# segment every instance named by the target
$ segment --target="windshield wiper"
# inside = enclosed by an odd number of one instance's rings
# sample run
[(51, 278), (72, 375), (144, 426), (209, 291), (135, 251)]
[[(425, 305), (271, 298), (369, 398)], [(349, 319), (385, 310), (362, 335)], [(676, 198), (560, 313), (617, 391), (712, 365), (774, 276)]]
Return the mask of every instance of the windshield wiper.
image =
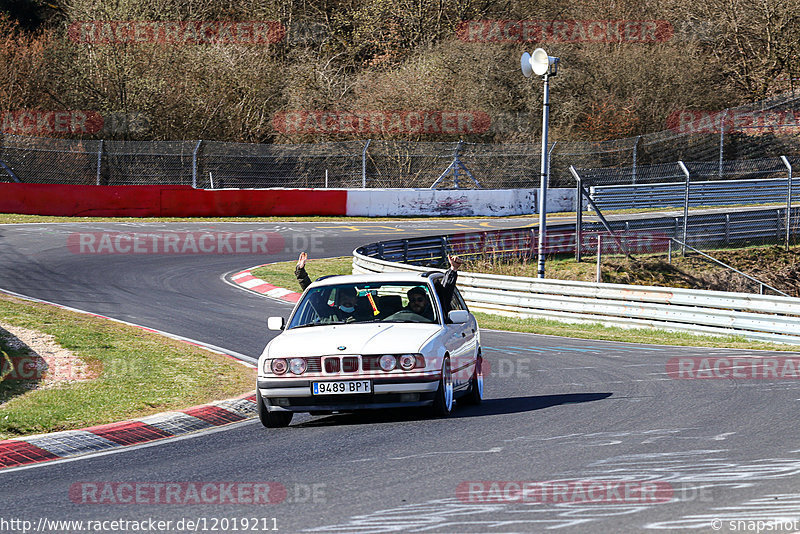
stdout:
[(317, 322), (308, 323), (301, 325), (294, 326), (290, 328), (290, 329), (320, 326), (336, 325), (343, 324), (348, 324), (343, 321), (333, 321), (327, 322), (329, 321), (323, 322), (319, 321)]

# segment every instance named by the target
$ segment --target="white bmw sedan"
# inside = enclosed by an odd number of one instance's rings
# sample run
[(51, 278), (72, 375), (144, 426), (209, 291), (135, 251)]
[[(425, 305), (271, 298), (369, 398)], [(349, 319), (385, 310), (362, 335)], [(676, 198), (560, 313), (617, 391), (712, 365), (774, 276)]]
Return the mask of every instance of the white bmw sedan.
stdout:
[(282, 332), (268, 343), (259, 359), (257, 390), (259, 417), (265, 427), (287, 427), (296, 411), (323, 414), (371, 409), (430, 406), (435, 414), (446, 417), (451, 413), (455, 399), (474, 404), (480, 403), (484, 394), (479, 328), (456, 288), (448, 302), (441, 302), (441, 272), (421, 273), (398, 273), (325, 277), (314, 282), (305, 290), (286, 323), (282, 317), (269, 317), (268, 328)]

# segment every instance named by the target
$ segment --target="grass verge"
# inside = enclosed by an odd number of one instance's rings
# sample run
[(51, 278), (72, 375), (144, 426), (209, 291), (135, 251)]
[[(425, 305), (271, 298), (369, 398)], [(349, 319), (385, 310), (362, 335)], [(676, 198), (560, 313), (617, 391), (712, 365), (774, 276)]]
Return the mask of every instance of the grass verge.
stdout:
[[(630, 329), (604, 326), (599, 324), (574, 324), (542, 319), (524, 319), (481, 313), (475, 313), (481, 328), (578, 338), (649, 344), (761, 350), (796, 351), (797, 347), (790, 345), (765, 343), (746, 339), (740, 336), (710, 336), (653, 329)], [(294, 276), (295, 262), (281, 262), (251, 271), (253, 275), (277, 286), (300, 291)], [(338, 258), (314, 259), (308, 262), (306, 269), (312, 280), (322, 275), (352, 274), (352, 257), (340, 257)]]
[[(253, 389), (255, 370), (243, 366), (231, 359), (193, 346), (133, 327), (43, 304), (29, 302), (0, 294), (0, 315), (4, 322), (52, 335), (57, 343), (80, 357), (97, 378), (86, 381), (65, 383), (48, 388), (13, 391), (17, 385), (9, 382), (10, 389), (17, 394), (0, 406), (0, 439), (32, 434), (80, 428), (158, 413), (167, 410), (184, 408), (211, 401), (239, 396)], [(0, 348), (11, 353), (16, 349), (6, 346)]]
[[(265, 280), (276, 286), (286, 288), (294, 291), (301, 292), (299, 285), (294, 274), (296, 262), (279, 262), (254, 269), (250, 272), (258, 278)], [(334, 258), (312, 259), (307, 262), (306, 270), (312, 281), (322, 276), (344, 274), (352, 274), (352, 256)]]
[[(127, 217), (76, 217), (31, 215), (0, 213), (0, 224), (43, 223), (129, 222), (146, 223), (181, 222), (251, 222), (255, 223), (264, 222), (354, 222), (359, 221), (378, 222), (382, 221), (439, 220), (466, 220), (507, 219), (522, 218), (531, 216), (520, 215), (501, 217), (484, 216), (418, 217), (357, 217), (335, 216), (300, 216), (280, 217), (260, 216), (246, 217), (192, 217), (188, 218), (170, 217), (137, 218)], [(559, 214), (550, 214), (550, 216), (558, 216)], [(560, 214), (568, 216), (573, 214)]]

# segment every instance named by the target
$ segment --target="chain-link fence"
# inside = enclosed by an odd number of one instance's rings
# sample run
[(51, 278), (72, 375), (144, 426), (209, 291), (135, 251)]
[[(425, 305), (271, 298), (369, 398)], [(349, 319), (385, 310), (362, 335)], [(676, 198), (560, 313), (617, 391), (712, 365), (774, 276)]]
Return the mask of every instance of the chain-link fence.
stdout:
[[(695, 256), (718, 269), (710, 274), (702, 270), (704, 288), (732, 291), (761, 292), (766, 290), (800, 295), (795, 256), (790, 247), (797, 246), (800, 229), (800, 210), (795, 203), (800, 197), (800, 187), (793, 177), (800, 164), (800, 157), (781, 157), (737, 161), (687, 162), (642, 166), (638, 168), (582, 169), (571, 168), (584, 208), (591, 208), (595, 218), (587, 219), (579, 209), (576, 227), (576, 257), (621, 254), (671, 256), (675, 254)], [(608, 213), (615, 209), (640, 208), (671, 208), (677, 208), (672, 215), (645, 216), (619, 215), (617, 220)], [(733, 250), (766, 245), (778, 246), (744, 255)], [(759, 264), (758, 258), (767, 256), (772, 263)], [(602, 248), (597, 240), (603, 235)], [(695, 278), (695, 274), (687, 274), (687, 278)]]
[[(590, 207), (601, 213), (619, 209), (642, 208), (677, 208), (679, 215), (673, 228), (668, 235), (688, 245), (699, 248), (712, 248), (725, 247), (735, 244), (744, 246), (775, 243), (790, 246), (796, 237), (799, 222), (795, 216), (787, 217), (792, 201), (800, 199), (800, 184), (794, 180), (795, 171), (800, 165), (800, 157), (783, 157), (720, 162), (682, 162), (646, 166), (636, 169), (637, 182), (633, 182), (633, 168), (597, 169), (570, 169), (577, 183), (576, 194), (582, 196), (584, 209)], [(756, 208), (737, 207), (722, 214), (709, 208), (720, 206), (746, 206), (760, 205)]]
[[(312, 144), (249, 144), (208, 141), (180, 141), (168, 142), (77, 140), (5, 135), (0, 142), (0, 180), (12, 180), (12, 173), (21, 182), (125, 185), (140, 184), (184, 184), (202, 188), (337, 187), (398, 188), (538, 188), (541, 146), (535, 142), (520, 144), (489, 144), (454, 142), (422, 142), (395, 140), (359, 140)], [(648, 184), (683, 181), (683, 176), (675, 161), (704, 161), (696, 179), (768, 178), (779, 155), (800, 156), (800, 110), (796, 110), (800, 97), (789, 94), (721, 112), (681, 112), (668, 122), (669, 128), (661, 132), (616, 140), (553, 142), (548, 149), (550, 161), (550, 187), (571, 187), (575, 184), (569, 170), (570, 166), (591, 174), (592, 186)], [(764, 167), (738, 168), (738, 160), (765, 161)]]

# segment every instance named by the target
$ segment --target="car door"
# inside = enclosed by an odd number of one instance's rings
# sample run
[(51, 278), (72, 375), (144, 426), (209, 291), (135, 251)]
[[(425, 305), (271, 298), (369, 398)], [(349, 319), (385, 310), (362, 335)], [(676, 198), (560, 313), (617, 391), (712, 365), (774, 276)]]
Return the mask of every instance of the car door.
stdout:
[[(451, 367), (453, 374), (455, 387), (466, 385), (473, 373), (477, 349), (477, 325), (473, 316), (464, 324), (445, 324), (448, 331), (448, 348), (451, 358)], [(450, 302), (450, 310), (468, 310), (464, 301), (457, 289), (455, 289)]]

